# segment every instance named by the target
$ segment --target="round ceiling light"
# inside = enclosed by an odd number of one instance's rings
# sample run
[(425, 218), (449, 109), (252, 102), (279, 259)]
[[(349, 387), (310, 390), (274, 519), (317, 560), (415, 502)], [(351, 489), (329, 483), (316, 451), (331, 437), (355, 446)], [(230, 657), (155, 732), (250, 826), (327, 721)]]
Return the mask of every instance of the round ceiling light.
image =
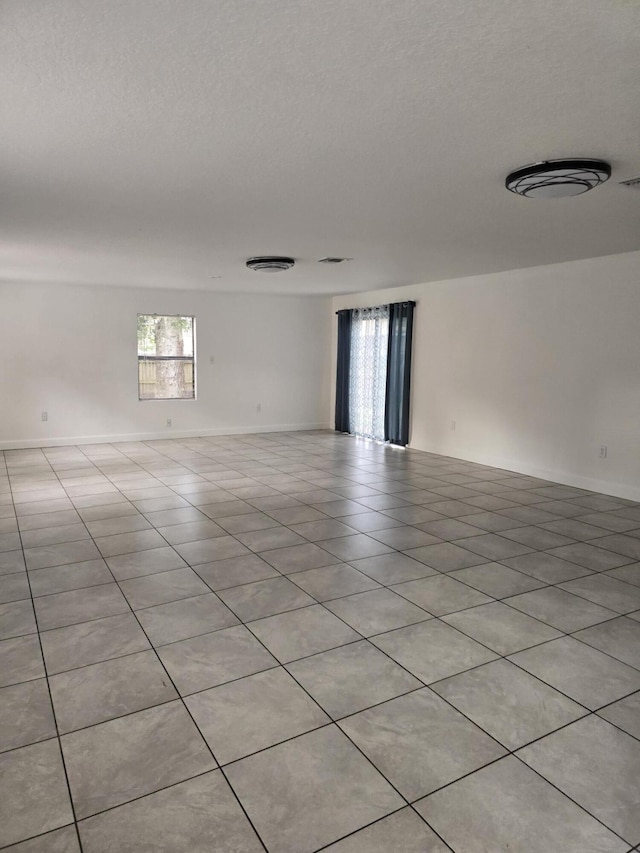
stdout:
[(611, 168), (608, 163), (597, 159), (574, 158), (539, 162), (517, 169), (508, 175), (505, 182), (506, 188), (512, 192), (528, 198), (556, 198), (580, 195), (605, 182), (611, 176)]
[(331, 265), (339, 264), (344, 262), (353, 260), (353, 258), (343, 257), (338, 257), (330, 256), (319, 259), (319, 263)]
[(259, 257), (251, 258), (246, 261), (246, 266), (250, 269), (269, 273), (273, 273), (287, 270), (293, 267), (295, 263), (294, 259), (287, 257), (277, 257), (268, 256), (264, 257)]

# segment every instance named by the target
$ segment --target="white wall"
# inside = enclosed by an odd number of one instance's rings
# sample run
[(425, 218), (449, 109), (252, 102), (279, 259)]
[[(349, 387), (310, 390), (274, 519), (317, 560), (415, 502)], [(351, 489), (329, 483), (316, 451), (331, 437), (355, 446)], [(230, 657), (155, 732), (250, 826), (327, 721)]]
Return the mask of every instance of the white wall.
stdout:
[[(505, 468), (640, 501), (640, 252), (334, 298), (333, 310), (410, 299), (416, 299), (410, 447)], [(599, 447), (604, 444), (608, 449), (607, 459), (599, 459)], [(334, 318), (334, 367), (335, 374), (335, 322)]]
[[(330, 323), (328, 298), (263, 296), (123, 288), (0, 284), (0, 449), (78, 442), (326, 427), (330, 384)], [(198, 400), (194, 401), (137, 401), (137, 313), (183, 314), (196, 316)], [(41, 422), (41, 411), (48, 411), (48, 422)], [(173, 419), (172, 429), (166, 426), (167, 417)]]

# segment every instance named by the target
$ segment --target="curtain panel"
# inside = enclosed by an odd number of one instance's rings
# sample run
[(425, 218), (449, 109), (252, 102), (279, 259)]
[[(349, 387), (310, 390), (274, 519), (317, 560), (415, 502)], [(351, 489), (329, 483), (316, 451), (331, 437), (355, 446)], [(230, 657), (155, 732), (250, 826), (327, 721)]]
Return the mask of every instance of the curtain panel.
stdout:
[(362, 309), (346, 309), (338, 312), (338, 339), (335, 426), (336, 431), (352, 433), (406, 447), (409, 439), (411, 357), (415, 301), (410, 301)]
[(416, 302), (393, 303), (389, 307), (389, 326), (386, 389), (385, 422), (385, 440), (397, 445), (406, 446), (409, 440), (409, 419), (411, 364), (414, 309)]
[(350, 429), (349, 387), (350, 381), (352, 311), (352, 309), (337, 311), (338, 323), (338, 337), (335, 414), (335, 431), (348, 433)]

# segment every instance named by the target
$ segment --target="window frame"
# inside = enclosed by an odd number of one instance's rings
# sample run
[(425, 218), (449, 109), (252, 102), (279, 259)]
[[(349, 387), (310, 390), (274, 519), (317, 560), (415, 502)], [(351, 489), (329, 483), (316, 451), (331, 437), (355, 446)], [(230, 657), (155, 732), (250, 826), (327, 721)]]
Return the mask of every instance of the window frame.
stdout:
[[(189, 356), (148, 356), (139, 354), (137, 341), (137, 372), (138, 402), (193, 402), (197, 400), (197, 376), (196, 353), (196, 316), (183, 313), (173, 314), (145, 313), (137, 312), (137, 324), (141, 317), (164, 318), (178, 318), (191, 320), (191, 329), (193, 354)], [(179, 361), (192, 363), (193, 373), (193, 396), (185, 397), (141, 397), (140, 368), (140, 362), (160, 362), (162, 361)]]

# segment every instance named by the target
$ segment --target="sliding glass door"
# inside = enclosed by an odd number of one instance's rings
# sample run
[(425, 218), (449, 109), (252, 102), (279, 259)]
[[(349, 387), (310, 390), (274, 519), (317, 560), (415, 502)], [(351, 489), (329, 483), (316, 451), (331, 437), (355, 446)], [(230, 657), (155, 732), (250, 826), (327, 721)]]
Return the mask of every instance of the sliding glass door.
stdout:
[(336, 383), (335, 429), (342, 433), (349, 433), (405, 447), (409, 441), (409, 420), (412, 331), (415, 302), (409, 301), (369, 308), (338, 310), (338, 337)]
[(352, 316), (350, 372), (349, 379), (350, 418), (349, 431), (354, 434), (383, 441), (385, 437), (385, 402), (386, 390), (389, 320), (389, 306), (353, 310)]

